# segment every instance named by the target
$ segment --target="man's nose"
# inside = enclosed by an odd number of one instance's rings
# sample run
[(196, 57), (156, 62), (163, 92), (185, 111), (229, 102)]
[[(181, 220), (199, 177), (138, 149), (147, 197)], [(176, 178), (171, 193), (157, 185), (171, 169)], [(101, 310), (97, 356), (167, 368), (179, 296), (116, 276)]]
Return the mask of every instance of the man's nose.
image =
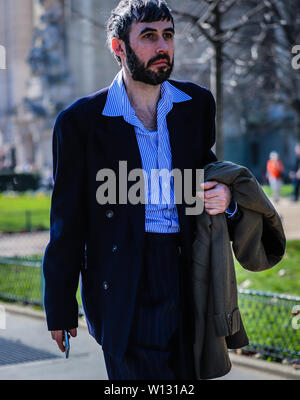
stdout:
[(164, 38), (160, 38), (157, 45), (157, 50), (156, 48), (157, 53), (168, 52), (169, 48), (168, 44)]

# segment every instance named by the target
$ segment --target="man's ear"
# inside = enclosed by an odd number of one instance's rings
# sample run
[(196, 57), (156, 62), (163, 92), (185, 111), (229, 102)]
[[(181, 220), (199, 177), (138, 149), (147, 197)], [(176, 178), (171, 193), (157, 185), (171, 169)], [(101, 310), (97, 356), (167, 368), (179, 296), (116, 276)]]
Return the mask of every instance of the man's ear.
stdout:
[(122, 59), (126, 56), (125, 45), (123, 41), (123, 40), (117, 38), (113, 38), (111, 43), (112, 49), (116, 55)]

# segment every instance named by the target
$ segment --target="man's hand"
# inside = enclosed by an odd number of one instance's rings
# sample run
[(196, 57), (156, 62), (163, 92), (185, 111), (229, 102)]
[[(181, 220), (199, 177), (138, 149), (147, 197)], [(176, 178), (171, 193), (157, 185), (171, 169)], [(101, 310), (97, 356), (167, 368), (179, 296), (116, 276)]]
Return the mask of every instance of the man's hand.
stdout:
[[(215, 181), (209, 181), (200, 185), (204, 190), (204, 203), (205, 211), (210, 215), (215, 215), (223, 213), (227, 210), (231, 200), (232, 195), (229, 187), (224, 184), (219, 183)], [(203, 193), (199, 192), (196, 194), (201, 198), (203, 198)]]
[[(62, 330), (58, 330), (56, 331), (51, 331), (51, 333), (52, 339), (56, 341), (59, 348), (62, 352), (65, 352), (65, 348), (63, 343), (64, 341), (64, 331)], [(73, 338), (77, 336), (77, 329), (75, 328), (71, 329), (69, 329), (67, 330)]]

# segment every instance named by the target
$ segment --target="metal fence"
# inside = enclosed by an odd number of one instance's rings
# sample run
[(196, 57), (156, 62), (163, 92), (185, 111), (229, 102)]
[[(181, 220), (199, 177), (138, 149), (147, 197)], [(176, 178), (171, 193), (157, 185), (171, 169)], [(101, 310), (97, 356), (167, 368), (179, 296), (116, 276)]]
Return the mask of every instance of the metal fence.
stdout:
[(19, 257), (0, 257), (0, 298), (10, 301), (17, 301), (29, 304), (33, 304), (43, 306), (43, 282), (41, 266), (42, 262), (40, 258)]
[[(252, 353), (258, 353), (264, 358), (282, 362), (284, 359), (287, 363), (300, 362), (300, 297), (261, 292), (251, 290), (239, 289), (239, 305), (244, 323), (250, 342), (249, 346), (243, 348), (243, 350)], [(0, 257), (0, 298), (12, 301), (19, 301), (31, 304), (43, 305), (43, 281), (41, 271), (42, 258), (38, 256), (32, 257), (21, 256), (23, 257)], [(80, 308), (80, 312), (82, 313), (80, 294), (78, 290), (77, 298)]]
[(260, 354), (265, 358), (276, 361), (286, 361), (287, 363), (300, 362), (300, 297), (250, 290), (239, 289), (239, 305), (247, 333), (249, 337), (250, 344), (242, 350)]

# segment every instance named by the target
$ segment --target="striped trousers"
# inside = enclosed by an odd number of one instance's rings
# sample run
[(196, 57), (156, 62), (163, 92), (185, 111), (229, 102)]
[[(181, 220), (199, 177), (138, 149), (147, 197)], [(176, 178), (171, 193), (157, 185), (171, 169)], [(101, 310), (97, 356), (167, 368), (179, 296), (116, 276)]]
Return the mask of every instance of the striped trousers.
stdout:
[(185, 336), (184, 316), (186, 312), (183, 299), (182, 278), (184, 272), (180, 254), (179, 233), (146, 233), (146, 239), (144, 253), (144, 260), (136, 298), (135, 307), (126, 353), (121, 361), (104, 351), (104, 357), (109, 380), (176, 380), (195, 379), (193, 360), (192, 343), (188, 343)]

